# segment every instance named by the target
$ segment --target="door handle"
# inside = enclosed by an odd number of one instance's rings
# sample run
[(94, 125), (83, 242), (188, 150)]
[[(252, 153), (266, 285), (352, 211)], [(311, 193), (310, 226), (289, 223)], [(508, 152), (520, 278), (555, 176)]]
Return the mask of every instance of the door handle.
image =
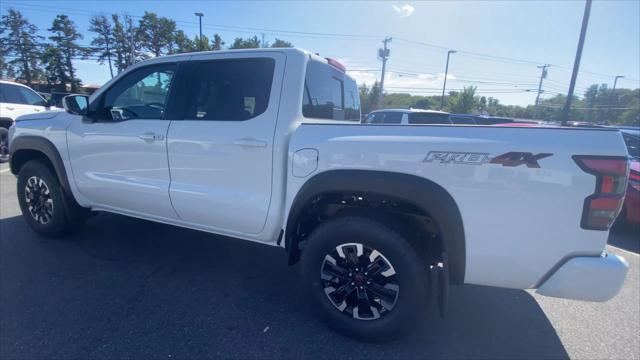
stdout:
[(151, 133), (145, 133), (138, 136), (141, 139), (145, 141), (149, 141), (150, 142), (158, 140), (163, 140), (164, 138), (164, 136), (159, 134)]
[(239, 139), (234, 141), (233, 144), (236, 145), (246, 147), (258, 147), (262, 148), (267, 147), (267, 142), (265, 141), (254, 139), (248, 138), (244, 138), (246, 139)]
[(7, 106), (6, 109), (9, 110), (13, 110), (16, 108)]

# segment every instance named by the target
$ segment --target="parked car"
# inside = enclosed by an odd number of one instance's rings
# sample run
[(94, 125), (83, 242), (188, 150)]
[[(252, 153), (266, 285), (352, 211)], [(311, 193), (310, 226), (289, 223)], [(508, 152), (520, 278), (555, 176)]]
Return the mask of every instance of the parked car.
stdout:
[(492, 125), (509, 123), (513, 123), (516, 121), (514, 119), (505, 117), (489, 116), (485, 115), (463, 114), (450, 114), (451, 121), (455, 124), (464, 124), (487, 125)]
[(640, 224), (640, 129), (631, 127), (617, 127), (621, 132), (631, 159), (630, 168), (629, 179), (627, 188), (627, 192), (624, 203), (623, 214), (620, 216), (629, 223)]
[(364, 124), (388, 124), (386, 125), (401, 124), (405, 125), (414, 124), (452, 124), (448, 113), (440, 111), (417, 109), (382, 109), (380, 110), (373, 111), (361, 122)]
[(32, 89), (24, 85), (13, 82), (0, 80), (0, 162), (6, 162), (9, 156), (8, 141), (8, 129), (13, 125), (15, 118), (21, 115), (44, 111), (49, 108), (48, 102)]
[[(627, 151), (620, 132), (612, 129), (578, 129), (411, 125), (412, 114), (429, 122), (445, 121), (446, 113), (404, 111), (410, 122), (405, 126), (361, 125), (357, 84), (339, 63), (299, 49), (256, 49), (182, 54), (145, 60), (128, 68), (89, 97), (78, 94), (64, 98), (66, 112), (50, 112), (20, 116), (11, 130), (11, 172), (17, 175), (18, 200), (26, 223), (43, 236), (60, 236), (80, 226), (91, 211), (107, 211), (285, 248), (290, 265), (297, 263), (310, 300), (332, 327), (356, 338), (386, 340), (396, 337), (424, 319), (419, 308), (427, 305), (431, 290), (436, 292), (439, 308), (444, 309), (450, 284), (472, 284), (519, 289), (534, 288), (542, 295), (603, 302), (614, 296), (622, 286), (629, 266), (622, 257), (604, 252), (609, 229), (621, 206), (628, 167)], [(431, 277), (438, 286), (429, 287)]]

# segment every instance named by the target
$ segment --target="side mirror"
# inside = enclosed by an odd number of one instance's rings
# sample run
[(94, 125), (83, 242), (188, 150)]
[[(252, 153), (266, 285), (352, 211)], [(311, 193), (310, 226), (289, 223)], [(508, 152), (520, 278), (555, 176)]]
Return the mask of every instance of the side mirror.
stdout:
[(89, 98), (84, 95), (68, 95), (63, 98), (62, 103), (65, 111), (71, 114), (84, 116), (87, 115), (89, 102)]

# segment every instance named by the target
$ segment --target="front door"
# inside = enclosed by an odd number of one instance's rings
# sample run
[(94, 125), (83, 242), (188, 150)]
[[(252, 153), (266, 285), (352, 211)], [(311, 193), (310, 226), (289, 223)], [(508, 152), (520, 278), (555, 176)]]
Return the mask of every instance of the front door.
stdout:
[(166, 138), (170, 121), (165, 118), (165, 109), (177, 67), (174, 63), (163, 63), (133, 70), (115, 83), (97, 98), (98, 105), (92, 104), (93, 111), (89, 115), (92, 121), (77, 117), (68, 129), (68, 145), (71, 167), (78, 190), (98, 207), (129, 213), (161, 218), (176, 218), (176, 212), (172, 209), (168, 193), (170, 179), (169, 175)]
[(285, 58), (284, 54), (251, 52), (243, 54), (212, 54), (194, 55), (190, 64), (193, 75), (188, 88), (189, 94), (183, 121), (172, 121), (168, 136), (168, 147), (171, 176), (170, 196), (174, 207), (182, 220), (217, 231), (250, 234), (257, 234), (261, 232), (265, 224), (271, 198), (273, 143)]

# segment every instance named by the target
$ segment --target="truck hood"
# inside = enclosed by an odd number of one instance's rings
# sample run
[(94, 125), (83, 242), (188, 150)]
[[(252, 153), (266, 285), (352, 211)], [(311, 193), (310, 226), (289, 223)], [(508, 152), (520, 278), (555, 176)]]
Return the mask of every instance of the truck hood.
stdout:
[(49, 110), (44, 112), (39, 113), (35, 113), (23, 115), (16, 118), (16, 122), (32, 120), (38, 120), (51, 119), (57, 116), (65, 110), (58, 108), (53, 107)]

